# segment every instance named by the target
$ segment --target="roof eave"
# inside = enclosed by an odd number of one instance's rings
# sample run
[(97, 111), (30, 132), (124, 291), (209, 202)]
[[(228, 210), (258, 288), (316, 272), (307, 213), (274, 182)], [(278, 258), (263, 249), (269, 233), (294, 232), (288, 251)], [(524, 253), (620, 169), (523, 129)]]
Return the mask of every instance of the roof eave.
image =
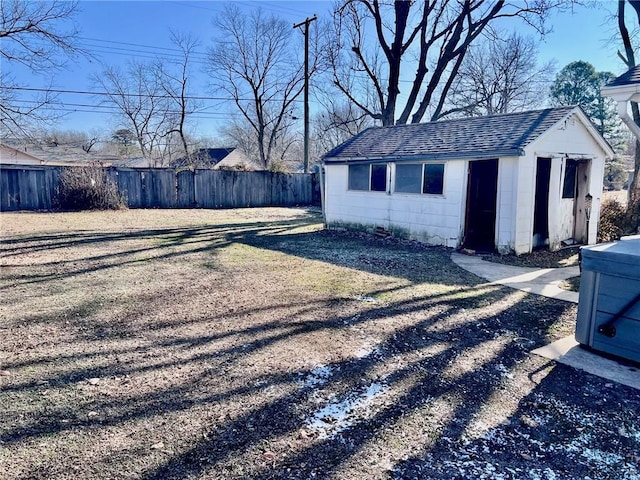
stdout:
[(387, 156), (371, 157), (327, 157), (323, 158), (323, 164), (339, 165), (344, 164), (358, 164), (387, 162), (400, 163), (404, 163), (430, 161), (472, 160), (479, 160), (503, 157), (519, 157), (525, 155), (525, 151), (520, 148), (512, 149), (497, 150), (486, 152), (460, 152), (441, 154), (436, 153), (406, 156), (391, 155)]

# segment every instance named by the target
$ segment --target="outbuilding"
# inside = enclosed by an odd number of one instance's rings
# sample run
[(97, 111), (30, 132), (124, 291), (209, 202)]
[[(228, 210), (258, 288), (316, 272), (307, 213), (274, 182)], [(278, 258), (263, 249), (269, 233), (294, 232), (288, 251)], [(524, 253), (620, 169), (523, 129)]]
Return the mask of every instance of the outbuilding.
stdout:
[(560, 107), (533, 111), (415, 124), (369, 128), (327, 153), (323, 159), (325, 171), (325, 217), (328, 228), (376, 229), (430, 244), (490, 251), (527, 253), (537, 248), (559, 249), (562, 244), (595, 244), (602, 191), (605, 160), (615, 154), (580, 107)]

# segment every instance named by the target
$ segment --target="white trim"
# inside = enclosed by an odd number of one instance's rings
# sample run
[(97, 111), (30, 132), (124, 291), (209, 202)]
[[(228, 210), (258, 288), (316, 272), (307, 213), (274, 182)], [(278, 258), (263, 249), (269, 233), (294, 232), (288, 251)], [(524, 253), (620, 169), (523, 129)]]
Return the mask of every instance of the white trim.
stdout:
[[(562, 123), (565, 122), (571, 118), (571, 116), (576, 115), (582, 124), (588, 131), (590, 135), (596, 142), (603, 152), (605, 157), (612, 157), (616, 154), (592, 123), (579, 107), (575, 107), (563, 118), (548, 128), (531, 142), (529, 145), (538, 142), (551, 132)], [(526, 150), (527, 146), (524, 147)], [(576, 153), (575, 155), (580, 155)]]

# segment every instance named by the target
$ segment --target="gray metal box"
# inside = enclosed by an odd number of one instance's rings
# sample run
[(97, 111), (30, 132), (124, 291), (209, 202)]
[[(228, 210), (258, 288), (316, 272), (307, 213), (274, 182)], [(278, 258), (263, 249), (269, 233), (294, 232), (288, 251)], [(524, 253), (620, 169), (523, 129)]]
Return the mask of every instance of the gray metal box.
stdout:
[(582, 268), (576, 330), (575, 337), (578, 342), (594, 349), (634, 361), (640, 363), (640, 235), (624, 238), (620, 241), (586, 247), (582, 248)]

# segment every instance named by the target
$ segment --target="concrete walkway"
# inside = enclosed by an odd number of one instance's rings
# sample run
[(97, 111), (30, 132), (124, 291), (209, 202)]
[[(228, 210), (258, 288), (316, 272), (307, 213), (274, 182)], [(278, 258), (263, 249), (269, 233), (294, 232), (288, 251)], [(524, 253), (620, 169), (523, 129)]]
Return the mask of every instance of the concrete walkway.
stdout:
[(618, 383), (640, 390), (640, 370), (635, 365), (630, 362), (620, 361), (606, 357), (585, 349), (580, 346), (573, 336), (569, 336), (550, 344), (534, 350), (531, 353), (587, 372)]
[[(454, 253), (450, 256), (454, 262), (464, 269), (478, 276), (487, 280), (492, 284), (499, 284), (531, 293), (575, 303), (578, 303), (578, 292), (572, 292), (561, 289), (557, 286), (561, 281), (580, 275), (579, 267), (572, 267), (541, 269), (511, 266), (484, 261), (476, 256), (471, 256), (458, 253)], [(534, 350), (531, 353), (556, 361), (601, 377), (611, 381), (623, 384), (640, 390), (640, 370), (634, 365), (630, 366), (627, 362), (619, 361), (599, 355), (595, 352), (586, 350), (577, 344), (573, 335), (572, 335), (545, 346)]]
[(462, 254), (455, 252), (451, 255), (452, 261), (462, 268), (494, 284), (498, 284), (531, 293), (578, 304), (578, 293), (561, 289), (558, 285), (563, 281), (580, 275), (579, 267), (548, 268), (542, 269), (512, 266), (486, 261), (476, 256)]

